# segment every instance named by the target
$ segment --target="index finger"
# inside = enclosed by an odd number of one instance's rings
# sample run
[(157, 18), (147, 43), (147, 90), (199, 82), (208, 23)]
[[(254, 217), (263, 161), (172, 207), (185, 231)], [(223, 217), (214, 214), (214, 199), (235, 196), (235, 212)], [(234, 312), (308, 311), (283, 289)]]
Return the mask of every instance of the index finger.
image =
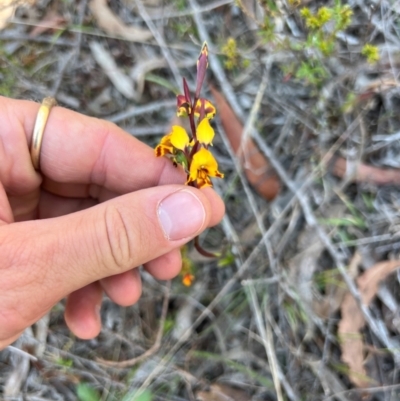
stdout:
[[(76, 112), (60, 107), (54, 107), (51, 112), (46, 125), (40, 156), (40, 170), (46, 176), (55, 181), (63, 182), (99, 185), (118, 193), (124, 193), (161, 184), (178, 183), (183, 183), (182, 171), (173, 167), (172, 163), (164, 158), (155, 158), (154, 150), (110, 122), (82, 115)], [(39, 105), (33, 102), (17, 100), (9, 100), (14, 103), (10, 108), (23, 125), (25, 129), (27, 144), (31, 143), (31, 138)]]

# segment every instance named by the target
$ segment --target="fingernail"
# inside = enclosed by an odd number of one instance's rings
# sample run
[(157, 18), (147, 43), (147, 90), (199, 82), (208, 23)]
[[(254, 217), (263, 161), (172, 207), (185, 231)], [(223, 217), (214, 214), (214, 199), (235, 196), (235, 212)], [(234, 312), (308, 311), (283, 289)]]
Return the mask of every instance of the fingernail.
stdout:
[(170, 195), (161, 201), (158, 208), (158, 217), (162, 228), (166, 237), (170, 240), (178, 240), (193, 236), (197, 233), (204, 223), (205, 217), (205, 210), (202, 204), (198, 198), (190, 192), (186, 190), (181, 190)]

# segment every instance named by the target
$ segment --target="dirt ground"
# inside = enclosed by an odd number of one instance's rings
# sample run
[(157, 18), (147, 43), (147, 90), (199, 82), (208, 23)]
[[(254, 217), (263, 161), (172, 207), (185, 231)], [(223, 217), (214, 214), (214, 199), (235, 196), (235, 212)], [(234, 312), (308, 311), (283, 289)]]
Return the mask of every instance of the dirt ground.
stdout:
[(242, 401), (321, 401), (400, 401), (400, 297), (399, 293), (400, 241), (400, 95), (399, 88), (400, 46), (399, 1), (352, 0), (346, 3), (310, 0), (115, 0), (30, 0), (15, 10), (1, 9), (0, 18), (10, 18), (0, 29), (0, 95), (38, 101), (47, 96), (55, 96), (59, 105), (115, 123), (153, 147), (176, 121), (176, 93), (182, 92), (182, 76), (195, 88), (196, 63), (203, 41), (209, 44), (209, 66), (202, 95), (215, 104), (218, 112), (212, 123), (216, 131), (213, 152), (226, 178), (214, 180), (214, 187), (227, 204), (224, 222), (200, 236), (203, 248), (224, 253), (220, 259), (202, 257), (191, 244), (184, 250), (184, 271), (194, 275), (192, 286), (184, 286), (181, 276), (169, 282), (159, 282), (143, 271), (143, 296), (135, 306), (123, 308), (105, 298), (101, 312), (103, 328), (99, 337), (86, 342), (73, 337), (64, 323), (62, 302), (0, 355), (0, 400)]

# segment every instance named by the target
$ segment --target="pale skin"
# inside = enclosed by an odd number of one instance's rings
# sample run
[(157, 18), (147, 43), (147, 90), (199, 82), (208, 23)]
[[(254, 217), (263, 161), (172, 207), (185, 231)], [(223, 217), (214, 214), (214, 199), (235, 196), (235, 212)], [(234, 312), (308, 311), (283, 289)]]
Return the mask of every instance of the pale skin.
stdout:
[(57, 302), (66, 297), (65, 320), (71, 331), (80, 338), (89, 339), (97, 336), (101, 329), (100, 308), (104, 291), (116, 304), (127, 306), (136, 303), (141, 294), (141, 281), (137, 267), (143, 265), (156, 279), (165, 280), (175, 277), (180, 272), (181, 262), (179, 248), (207, 228), (217, 224), (222, 218), (224, 211), (223, 202), (211, 188), (198, 189), (181, 185), (185, 180), (185, 174), (165, 158), (156, 158), (152, 149), (111, 123), (79, 114), (61, 107), (52, 108), (46, 127), (41, 150), (40, 171), (35, 171), (31, 161), (29, 147), (39, 103), (0, 98), (0, 350), (15, 341), (25, 329), (46, 314)]

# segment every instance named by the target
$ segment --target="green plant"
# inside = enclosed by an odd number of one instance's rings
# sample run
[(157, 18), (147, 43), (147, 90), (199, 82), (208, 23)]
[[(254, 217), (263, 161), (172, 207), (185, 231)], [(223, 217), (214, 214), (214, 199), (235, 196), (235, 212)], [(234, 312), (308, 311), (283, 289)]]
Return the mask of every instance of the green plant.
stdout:
[(92, 387), (89, 384), (85, 383), (79, 383), (76, 388), (77, 396), (78, 400), (81, 401), (100, 401), (101, 397), (99, 393)]
[(378, 47), (371, 44), (367, 44), (362, 48), (361, 53), (366, 58), (368, 63), (373, 64), (380, 60), (379, 50)]
[(151, 392), (149, 390), (145, 390), (140, 392), (136, 390), (135, 390), (128, 393), (123, 397), (121, 401), (151, 401), (153, 400), (153, 396)]
[(285, 316), (293, 332), (297, 331), (300, 324), (305, 323), (309, 320), (307, 314), (302, 307), (300, 302), (285, 301), (281, 304), (285, 313)]
[(351, 24), (352, 9), (347, 5), (342, 5), (340, 1), (336, 1), (333, 7), (323, 6), (313, 12), (307, 7), (301, 9), (300, 14), (308, 30), (307, 38), (302, 48), (311, 56), (302, 62), (295, 75), (299, 79), (303, 79), (312, 84), (317, 85), (325, 80), (329, 75), (323, 63), (323, 58), (331, 56), (334, 52), (337, 46), (337, 34), (347, 28)]
[(184, 11), (186, 8), (186, 0), (175, 0), (174, 2), (175, 6), (178, 11)]
[(18, 60), (13, 60), (9, 58), (4, 50), (2, 41), (0, 43), (0, 95), (9, 97), (15, 94), (14, 90), (16, 81), (15, 72), (14, 68), (9, 68), (14, 65), (18, 65)]
[(328, 269), (330, 270), (325, 270), (321, 272), (318, 272), (314, 274), (314, 281), (319, 291), (325, 291), (327, 286), (332, 286), (336, 287), (347, 288), (346, 287), (337, 269)]
[(56, 359), (55, 363), (60, 366), (67, 369), (72, 367), (73, 365), (73, 361), (72, 359), (68, 359), (60, 357)]
[(237, 68), (246, 68), (249, 64), (249, 60), (243, 58), (240, 54), (237, 47), (237, 43), (234, 38), (230, 37), (222, 47), (222, 52), (225, 57), (225, 61), (224, 63), (225, 67), (229, 70), (233, 70)]
[(295, 73), (295, 77), (298, 79), (307, 81), (307, 82), (312, 84), (317, 85), (324, 79), (329, 75), (326, 70), (318, 59), (314, 60), (310, 59), (312, 60), (302, 62)]
[(351, 113), (354, 109), (357, 104), (357, 101), (358, 99), (355, 93), (353, 92), (349, 92), (346, 96), (345, 100), (341, 107), (342, 112), (346, 114)]
[[(285, 67), (287, 73), (286, 76), (293, 76), (302, 81), (315, 86), (318, 86), (328, 78), (330, 74), (324, 64), (324, 58), (331, 56), (337, 48), (338, 41), (337, 36), (339, 32), (344, 30), (350, 25), (353, 12), (349, 5), (343, 5), (340, 0), (336, 0), (333, 6), (323, 6), (313, 11), (307, 7), (303, 7), (300, 11), (300, 16), (303, 21), (307, 32), (306, 40), (291, 41), (284, 39), (275, 33), (275, 19), (278, 15), (281, 18), (287, 17), (280, 9), (274, 0), (262, 0), (258, 3), (264, 8), (265, 16), (262, 23), (256, 21), (259, 26), (258, 34), (264, 42), (286, 51), (290, 50), (295, 54), (296, 63), (290, 64), (290, 71)], [(373, 49), (367, 48), (365, 52), (368, 54), (370, 60), (374, 60), (377, 56)], [(242, 1), (238, 0), (237, 4), (248, 17), (252, 17), (242, 3)], [(293, 0), (288, 2), (291, 7), (296, 8), (298, 4), (298, 0)], [(231, 58), (226, 68), (230, 68), (235, 63), (235, 59)], [(234, 53), (233, 49), (229, 48)]]
[(189, 20), (185, 18), (179, 18), (179, 19), (171, 21), (171, 26), (173, 30), (174, 31), (175, 31), (179, 38), (182, 38), (187, 35), (191, 34), (195, 34), (195, 31), (193, 25), (190, 20)]
[(259, 34), (262, 40), (266, 43), (270, 43), (274, 41), (276, 37), (274, 30), (275, 30), (275, 24), (273, 19), (271, 15), (266, 15), (264, 19), (263, 25), (260, 27)]

